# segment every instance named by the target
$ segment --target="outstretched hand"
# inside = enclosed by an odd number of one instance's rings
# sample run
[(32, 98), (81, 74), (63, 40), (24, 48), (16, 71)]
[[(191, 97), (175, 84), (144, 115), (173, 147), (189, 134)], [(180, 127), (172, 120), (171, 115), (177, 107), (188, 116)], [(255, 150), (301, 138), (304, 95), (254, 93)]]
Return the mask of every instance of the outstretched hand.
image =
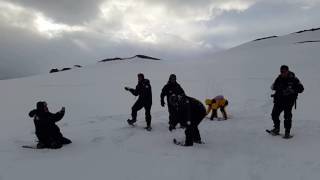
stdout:
[(161, 101), (161, 106), (164, 107), (165, 106), (165, 102), (163, 101)]
[(131, 89), (128, 87), (124, 87), (125, 90), (128, 91)]

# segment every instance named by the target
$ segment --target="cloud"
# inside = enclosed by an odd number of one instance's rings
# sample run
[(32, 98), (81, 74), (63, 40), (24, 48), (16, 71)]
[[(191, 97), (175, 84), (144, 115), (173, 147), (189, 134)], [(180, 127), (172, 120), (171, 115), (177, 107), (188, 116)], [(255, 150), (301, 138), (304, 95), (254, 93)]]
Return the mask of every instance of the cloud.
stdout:
[(318, 19), (320, 18), (320, 14), (318, 10), (320, 7), (320, 2), (313, 5), (311, 9), (306, 10), (304, 7), (308, 2), (301, 1), (297, 2), (289, 1), (281, 1), (271, 0), (269, 1), (262, 1), (258, 2), (245, 11), (241, 12), (234, 11), (232, 12), (224, 13), (215, 19), (208, 22), (207, 25), (207, 33), (202, 34), (201, 39), (205, 39), (209, 42), (215, 42), (221, 46), (221, 47), (228, 48), (253, 40), (258, 38), (275, 35), (285, 35), (300, 30), (319, 27)]
[(303, 29), (318, 27), (319, 12), (320, 4), (319, 0), (235, 0), (104, 0), (20, 0), (0, 0), (0, 33), (2, 37), (0, 44), (0, 67), (21, 67), (18, 71), (20, 75), (24, 73), (47, 72), (49, 68), (61, 66), (69, 66), (73, 64), (89, 64), (105, 58), (119, 56), (130, 56), (136, 54), (143, 54), (155, 56), (164, 59), (199, 59), (210, 58), (213, 53), (224, 48), (229, 48), (248, 41), (265, 36), (286, 34)]
[(90, 20), (95, 18), (97, 13), (99, 13), (99, 8), (100, 4), (104, 0), (11, 0), (6, 2), (8, 2), (22, 6), (28, 9), (33, 9), (34, 11), (41, 12), (46, 16), (51, 18), (60, 23), (73, 25), (77, 24), (81, 24), (86, 21), (90, 21)]

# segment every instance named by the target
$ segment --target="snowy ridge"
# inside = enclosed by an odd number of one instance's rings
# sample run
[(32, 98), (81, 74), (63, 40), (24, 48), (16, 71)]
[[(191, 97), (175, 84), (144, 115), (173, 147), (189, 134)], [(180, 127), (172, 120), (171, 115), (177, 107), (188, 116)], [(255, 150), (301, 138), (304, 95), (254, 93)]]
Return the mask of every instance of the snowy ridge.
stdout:
[[(320, 167), (319, 149), (320, 123), (316, 110), (320, 101), (319, 91), (320, 85), (319, 71), (320, 43), (294, 44), (298, 42), (320, 39), (320, 31), (312, 31), (248, 43), (218, 54), (207, 61), (179, 62), (138, 60), (140, 61), (114, 61), (58, 73), (11, 80), (0, 81), (0, 112), (1, 116), (0, 125), (0, 180), (23, 179), (78, 179), (112, 179), (116, 180), (133, 179), (159, 180), (168, 179), (235, 179), (239, 180), (300, 179), (318, 179)], [(173, 145), (172, 138), (184, 139), (184, 132), (180, 128), (170, 134), (168, 130), (168, 117), (167, 108), (160, 107), (160, 91), (171, 73), (175, 73), (179, 82), (187, 94), (200, 100), (220, 94), (228, 98), (230, 104), (226, 111), (233, 117), (227, 121), (212, 121), (204, 120), (199, 127), (202, 138), (207, 144), (186, 148)], [(272, 103), (270, 85), (279, 72), (279, 66), (285, 63), (294, 71), (305, 87), (305, 92), (299, 96), (297, 110), (293, 110), (293, 139), (287, 140), (267, 135), (264, 130), (273, 126), (270, 117)], [(47, 101), (50, 111), (57, 112), (62, 106), (66, 106), (66, 116), (58, 123), (64, 135), (72, 140), (73, 144), (66, 146), (59, 150), (33, 150), (20, 148), (21, 145), (34, 143), (34, 129), (32, 119), (26, 115), (40, 99)], [(126, 86), (134, 87), (137, 81), (136, 73), (144, 72), (146, 78), (150, 79), (153, 91), (152, 124), (153, 130), (147, 133), (143, 128), (145, 124), (143, 110), (139, 112), (137, 127), (130, 127), (125, 123), (130, 114), (130, 108), (136, 99), (122, 88)]]

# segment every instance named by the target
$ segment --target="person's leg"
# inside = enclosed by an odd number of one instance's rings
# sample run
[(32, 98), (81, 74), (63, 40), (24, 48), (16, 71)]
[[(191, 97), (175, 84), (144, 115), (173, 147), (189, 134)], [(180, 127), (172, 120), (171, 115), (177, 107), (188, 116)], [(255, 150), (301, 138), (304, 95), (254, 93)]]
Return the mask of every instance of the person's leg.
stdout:
[(173, 107), (170, 105), (168, 105), (169, 119), (169, 125), (174, 126), (175, 128), (176, 120), (176, 112), (174, 111), (174, 107)]
[(186, 137), (185, 142), (185, 146), (193, 146), (193, 130), (191, 126), (189, 125), (187, 125), (185, 131), (185, 135)]
[(283, 110), (283, 108), (281, 104), (277, 103), (275, 103), (273, 107), (272, 114), (271, 114), (274, 125), (274, 130), (273, 128), (274, 133), (278, 134), (280, 130), (280, 122), (279, 117), (281, 113)]
[(224, 119), (227, 120), (227, 114), (225, 110), (225, 106), (224, 106), (220, 108), (220, 110), (222, 114)]
[(60, 137), (62, 138), (60, 140), (63, 145), (70, 144), (73, 142), (69, 139), (64, 137)]
[(47, 147), (48, 148), (54, 149), (58, 149), (62, 147), (62, 142), (61, 144), (60, 140), (55, 137), (54, 138), (53, 136), (49, 138), (46, 143), (48, 144)]
[(53, 141), (50, 143), (50, 147), (49, 148), (53, 149), (57, 149), (61, 148), (63, 144), (59, 143), (61, 142), (56, 141)]
[(294, 103), (295, 102), (287, 102), (289, 103), (285, 105), (284, 110), (284, 122), (285, 134), (286, 136), (290, 136), (290, 132), (292, 125), (292, 110)]
[(194, 127), (193, 136), (193, 142), (198, 143), (202, 143), (200, 133), (198, 127), (196, 127), (198, 126)]
[(137, 114), (138, 111), (143, 108), (143, 104), (142, 102), (138, 100), (139, 101), (136, 101), (134, 105), (133, 105), (131, 109), (132, 111), (131, 115), (132, 117), (131, 122), (132, 120), (132, 123), (136, 122)]
[(145, 107), (144, 105), (145, 111), (145, 118), (147, 126), (147, 127), (151, 127), (151, 117), (152, 119), (151, 114), (151, 105), (146, 105)]
[(216, 109), (212, 109), (212, 111), (211, 115), (210, 120), (213, 120), (213, 118), (217, 118), (217, 110)]

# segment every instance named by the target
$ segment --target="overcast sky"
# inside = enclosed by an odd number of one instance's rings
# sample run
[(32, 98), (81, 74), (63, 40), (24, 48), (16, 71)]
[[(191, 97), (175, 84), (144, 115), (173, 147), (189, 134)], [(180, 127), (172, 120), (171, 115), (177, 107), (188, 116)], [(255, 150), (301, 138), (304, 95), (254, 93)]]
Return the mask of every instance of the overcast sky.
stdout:
[(196, 59), (194, 60), (208, 59), (214, 52), (241, 44), (257, 38), (274, 35), (284, 35), (300, 30), (320, 27), (320, 0), (0, 0), (0, 78), (26, 75), (32, 73), (47, 72), (52, 68), (70, 66), (76, 64), (84, 65), (93, 63), (104, 58), (131, 56), (137, 54), (142, 54), (170, 60)]

